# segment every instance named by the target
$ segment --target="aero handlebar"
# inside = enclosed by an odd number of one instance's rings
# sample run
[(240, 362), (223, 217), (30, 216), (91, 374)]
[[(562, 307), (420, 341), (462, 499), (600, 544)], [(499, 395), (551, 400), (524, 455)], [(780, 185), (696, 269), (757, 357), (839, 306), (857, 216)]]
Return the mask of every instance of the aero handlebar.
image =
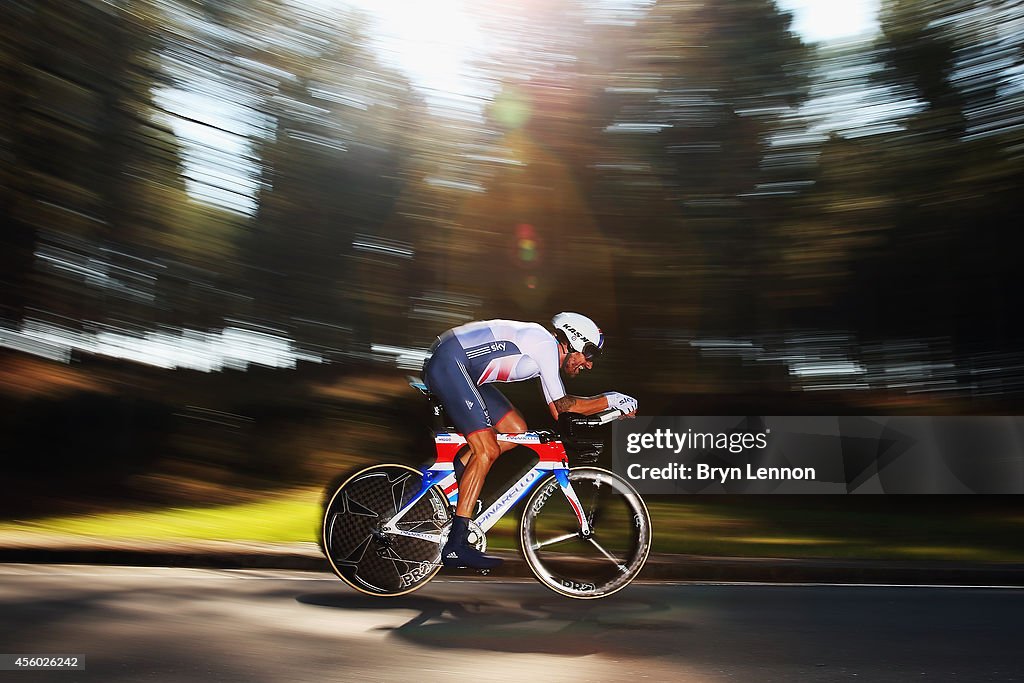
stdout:
[(580, 418), (577, 418), (573, 421), (580, 425), (590, 427), (594, 427), (606, 424), (615, 420), (624, 415), (623, 411), (616, 408), (612, 408), (596, 414)]

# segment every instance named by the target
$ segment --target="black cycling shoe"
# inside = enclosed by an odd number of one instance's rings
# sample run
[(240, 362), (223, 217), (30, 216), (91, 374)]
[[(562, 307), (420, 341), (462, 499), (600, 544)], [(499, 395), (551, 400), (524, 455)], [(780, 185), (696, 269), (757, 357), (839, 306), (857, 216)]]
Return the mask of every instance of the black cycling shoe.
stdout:
[(443, 565), (450, 568), (463, 568), (483, 570), (489, 570), (501, 566), (504, 561), (500, 558), (486, 555), (471, 546), (464, 545), (456, 548), (445, 548), (442, 559)]
[(469, 518), (455, 516), (450, 530), (448, 539), (442, 551), (442, 562), (444, 566), (452, 568), (466, 568), (484, 570), (494, 569), (504, 563), (501, 558), (486, 555), (467, 543)]

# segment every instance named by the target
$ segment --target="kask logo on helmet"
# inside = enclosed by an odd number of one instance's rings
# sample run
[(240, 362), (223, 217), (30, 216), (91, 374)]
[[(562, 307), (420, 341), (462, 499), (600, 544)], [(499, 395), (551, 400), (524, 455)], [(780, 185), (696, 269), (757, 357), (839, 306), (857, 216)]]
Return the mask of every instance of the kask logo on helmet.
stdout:
[(590, 319), (580, 314), (572, 312), (561, 312), (552, 319), (553, 326), (563, 334), (571, 349), (575, 351), (582, 351), (587, 345), (592, 345), (598, 348), (602, 347), (603, 336), (599, 327)]
[(578, 339), (587, 339), (584, 335), (568, 324), (564, 324), (564, 329), (572, 333)]

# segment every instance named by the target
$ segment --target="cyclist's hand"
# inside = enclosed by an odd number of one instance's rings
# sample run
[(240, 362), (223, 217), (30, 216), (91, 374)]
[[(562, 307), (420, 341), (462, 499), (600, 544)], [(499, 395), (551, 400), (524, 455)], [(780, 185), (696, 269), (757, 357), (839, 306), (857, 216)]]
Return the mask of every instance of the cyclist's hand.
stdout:
[(615, 408), (619, 410), (623, 413), (623, 417), (630, 418), (635, 417), (638, 406), (638, 400), (632, 397), (618, 392), (608, 392), (604, 394), (608, 403), (609, 408)]

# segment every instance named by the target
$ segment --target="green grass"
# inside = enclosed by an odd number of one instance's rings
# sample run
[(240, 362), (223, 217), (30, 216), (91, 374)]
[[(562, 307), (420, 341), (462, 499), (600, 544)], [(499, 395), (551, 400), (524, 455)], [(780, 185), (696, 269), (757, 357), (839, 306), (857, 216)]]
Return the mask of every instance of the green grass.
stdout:
[[(822, 500), (809, 498), (804, 502), (780, 504), (776, 501), (747, 497), (724, 504), (716, 500), (681, 503), (653, 502), (650, 506), (655, 533), (654, 551), (719, 556), (764, 556), (768, 557), (933, 560), (992, 562), (1024, 562), (1021, 520), (1003, 510), (957, 508), (952, 504), (930, 510), (925, 500), (886, 507), (889, 501), (853, 501), (840, 497), (831, 506), (822, 505)], [(872, 502), (881, 509), (873, 511)]]
[[(821, 499), (779, 505), (777, 501), (746, 497), (726, 502), (703, 496), (694, 502), (649, 501), (654, 534), (653, 552), (711, 556), (802, 558), (924, 560), (978, 562), (1024, 562), (1024, 519), (1004, 510), (979, 510), (962, 512), (953, 505), (944, 510), (916, 509), (913, 501), (902, 508), (875, 510), (861, 500), (850, 506), (823, 506)], [(515, 519), (505, 518), (488, 535), (488, 544), (494, 548), (515, 549), (517, 531)]]
[(30, 522), (9, 522), (0, 524), (0, 532), (25, 531), (76, 535), (109, 539), (206, 540), (239, 540), (263, 542), (315, 542), (320, 522), (320, 491), (303, 491), (290, 493), (258, 502), (212, 507), (182, 507), (145, 511), (114, 512), (43, 519)]
[[(749, 556), (972, 561), (983, 562), (1024, 562), (1024, 516), (1001, 510), (964, 510), (954, 507), (946, 512), (914, 507), (875, 509), (871, 506), (823, 505), (819, 500), (780, 505), (775, 501), (749, 497), (727, 502), (710, 499), (689, 499), (685, 502), (658, 500), (649, 502), (654, 528), (654, 552), (720, 556)], [(321, 491), (292, 491), (257, 502), (211, 507), (179, 507), (146, 511), (131, 511), (58, 517), (22, 522), (0, 523), (0, 533), (16, 531), (69, 535), (122, 541), (134, 539), (179, 540), (234, 540), (264, 542), (316, 542), (321, 512)], [(515, 548), (517, 535), (516, 516), (509, 515), (487, 534), (490, 547)]]

